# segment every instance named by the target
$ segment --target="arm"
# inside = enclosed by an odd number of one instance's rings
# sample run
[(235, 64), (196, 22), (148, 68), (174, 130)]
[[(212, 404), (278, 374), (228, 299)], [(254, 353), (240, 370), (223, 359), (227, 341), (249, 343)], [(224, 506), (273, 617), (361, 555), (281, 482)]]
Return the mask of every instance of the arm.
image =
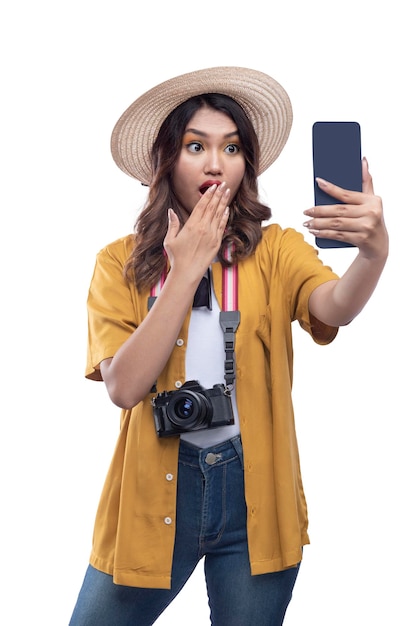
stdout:
[(343, 203), (334, 205), (314, 207), (304, 212), (310, 219), (304, 224), (313, 235), (327, 238), (344, 240), (358, 247), (358, 255), (340, 279), (322, 284), (312, 292), (309, 302), (310, 313), (317, 319), (332, 326), (339, 326), (347, 324), (360, 313), (374, 291), (384, 267), (388, 254), (388, 236), (383, 217), (382, 200), (374, 194), (372, 180), (366, 159), (363, 159), (362, 167), (363, 177), (363, 192), (348, 191), (320, 179), (318, 183), (325, 191)]
[(168, 361), (200, 280), (218, 251), (228, 219), (228, 208), (229, 190), (219, 187), (215, 190), (206, 192), (196, 206), (182, 230), (177, 216), (170, 208), (169, 213), (169, 225), (164, 244), (171, 266), (169, 273), (159, 296), (144, 320), (121, 347), (114, 356), (101, 362), (100, 369), (110, 397), (114, 403), (122, 408), (131, 408), (144, 399)]

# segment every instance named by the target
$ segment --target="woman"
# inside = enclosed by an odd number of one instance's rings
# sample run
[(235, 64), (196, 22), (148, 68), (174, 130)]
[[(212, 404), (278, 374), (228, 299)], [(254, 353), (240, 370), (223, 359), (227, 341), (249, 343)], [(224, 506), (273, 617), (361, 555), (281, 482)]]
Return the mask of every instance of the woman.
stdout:
[(388, 255), (388, 238), (383, 219), (381, 199), (374, 195), (367, 162), (363, 161), (363, 192), (347, 191), (320, 179), (317, 184), (342, 203), (305, 210), (307, 230), (315, 235), (346, 241), (358, 247), (358, 255), (341, 278), (321, 263), (314, 248), (292, 229), (282, 230), (277, 224), (263, 225), (272, 213), (258, 198), (257, 176), (268, 168), (280, 154), (290, 132), (293, 112), (286, 92), (274, 79), (260, 72), (244, 68), (217, 67), (172, 78), (144, 94), (130, 106), (117, 123), (112, 136), (112, 154), (119, 168), (149, 187), (149, 198), (137, 221), (135, 233), (112, 243), (99, 252), (88, 298), (89, 328), (88, 378), (105, 382), (111, 400), (122, 409), (120, 434), (98, 508), (90, 562), (70, 625), (148, 625), (154, 622), (186, 582), (203, 556), (212, 623), (218, 626), (282, 624), (308, 538), (306, 504), (301, 479), (291, 397), (292, 365), (291, 323), (297, 320), (319, 345), (333, 341), (339, 326), (347, 324), (360, 312), (374, 290)]

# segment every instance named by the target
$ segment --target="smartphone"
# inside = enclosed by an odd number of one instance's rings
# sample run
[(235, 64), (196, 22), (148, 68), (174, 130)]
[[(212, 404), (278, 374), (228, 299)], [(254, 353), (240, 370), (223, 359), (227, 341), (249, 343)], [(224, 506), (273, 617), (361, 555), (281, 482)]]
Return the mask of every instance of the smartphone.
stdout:
[[(313, 124), (312, 133), (313, 163), (314, 187), (315, 205), (338, 204), (337, 200), (320, 189), (316, 181), (317, 176), (346, 189), (357, 191), (362, 191), (361, 140), (361, 132), (359, 123), (347, 121), (340, 122), (318, 121)], [(352, 244), (334, 240), (316, 237), (315, 242), (318, 247), (323, 248), (353, 247)]]

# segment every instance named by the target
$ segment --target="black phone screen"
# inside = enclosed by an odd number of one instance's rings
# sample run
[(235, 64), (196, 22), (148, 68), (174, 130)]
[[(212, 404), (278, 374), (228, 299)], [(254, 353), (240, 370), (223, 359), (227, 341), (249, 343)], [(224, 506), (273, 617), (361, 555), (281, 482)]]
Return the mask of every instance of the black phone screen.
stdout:
[[(360, 125), (356, 122), (321, 122), (314, 123), (312, 131), (313, 163), (315, 205), (337, 204), (338, 200), (327, 194), (318, 187), (315, 178), (319, 177), (349, 190), (362, 191), (361, 144), (361, 136)], [(323, 248), (352, 247), (352, 244), (334, 240), (316, 237), (317, 246)]]

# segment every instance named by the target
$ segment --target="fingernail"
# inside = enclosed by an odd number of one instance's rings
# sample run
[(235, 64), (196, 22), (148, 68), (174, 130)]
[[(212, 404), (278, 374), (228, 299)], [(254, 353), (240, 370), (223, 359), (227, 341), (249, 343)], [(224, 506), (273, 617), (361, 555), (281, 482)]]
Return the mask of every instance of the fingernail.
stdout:
[(321, 185), (322, 186), (326, 187), (328, 185), (327, 181), (324, 180), (324, 179), (317, 177), (316, 179), (317, 183)]

